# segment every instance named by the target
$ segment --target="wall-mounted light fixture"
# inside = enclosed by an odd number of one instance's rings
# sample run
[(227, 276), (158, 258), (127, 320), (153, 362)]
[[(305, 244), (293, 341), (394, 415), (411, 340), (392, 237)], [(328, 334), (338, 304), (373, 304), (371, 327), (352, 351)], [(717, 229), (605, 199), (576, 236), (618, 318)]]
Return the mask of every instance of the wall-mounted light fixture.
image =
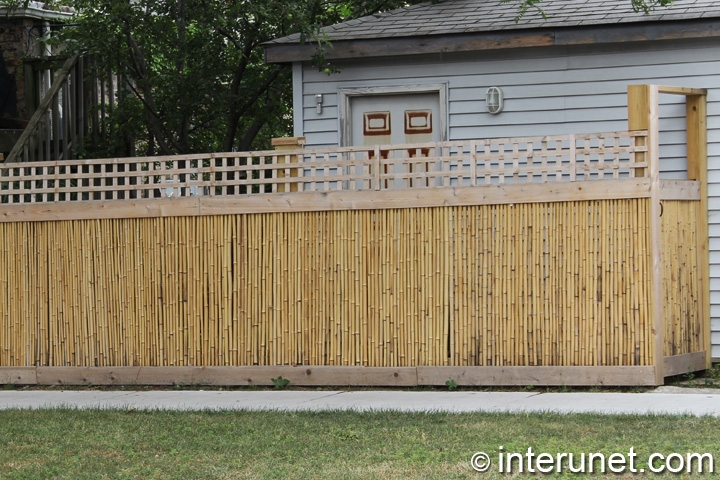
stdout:
[(316, 110), (318, 114), (322, 114), (323, 96), (322, 94), (316, 94), (315, 96), (316, 106)]
[(498, 87), (490, 87), (486, 92), (486, 105), (487, 111), (491, 114), (497, 114), (501, 112), (503, 108), (503, 104), (504, 98), (502, 90)]

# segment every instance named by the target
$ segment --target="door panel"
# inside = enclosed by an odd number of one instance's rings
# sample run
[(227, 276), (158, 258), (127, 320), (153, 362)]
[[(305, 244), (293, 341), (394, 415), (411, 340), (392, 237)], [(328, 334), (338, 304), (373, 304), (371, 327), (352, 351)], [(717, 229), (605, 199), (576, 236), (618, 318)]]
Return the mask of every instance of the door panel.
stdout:
[[(424, 93), (420, 94), (403, 94), (360, 96), (352, 98), (350, 103), (352, 132), (352, 145), (365, 145), (370, 146), (388, 144), (407, 144), (442, 141), (442, 136), (439, 125), (440, 103), (438, 93)], [(397, 186), (429, 186), (429, 181), (421, 175), (429, 170), (430, 165), (425, 162), (419, 162), (408, 165), (409, 172), (401, 172), (402, 165), (395, 165), (395, 173), (417, 173), (418, 177), (404, 180), (396, 180)], [(426, 149), (412, 149), (407, 152), (409, 157), (425, 157), (430, 152)], [(387, 158), (388, 151), (381, 151), (381, 158)], [(389, 173), (386, 166), (384, 174)]]
[(439, 126), (439, 94), (435, 93), (415, 94), (370, 95), (353, 97), (350, 102), (352, 129), (351, 145), (399, 144), (425, 142), (441, 141), (442, 137)]

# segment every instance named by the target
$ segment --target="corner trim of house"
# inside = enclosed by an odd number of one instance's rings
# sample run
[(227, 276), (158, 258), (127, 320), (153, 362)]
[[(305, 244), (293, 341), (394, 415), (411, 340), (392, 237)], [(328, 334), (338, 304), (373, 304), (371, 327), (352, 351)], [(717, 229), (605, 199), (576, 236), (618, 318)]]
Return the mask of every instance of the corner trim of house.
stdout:
[(293, 129), (295, 137), (300, 137), (304, 135), (304, 110), (303, 99), (304, 95), (303, 72), (303, 66), (302, 62), (294, 62), (292, 68), (293, 96)]

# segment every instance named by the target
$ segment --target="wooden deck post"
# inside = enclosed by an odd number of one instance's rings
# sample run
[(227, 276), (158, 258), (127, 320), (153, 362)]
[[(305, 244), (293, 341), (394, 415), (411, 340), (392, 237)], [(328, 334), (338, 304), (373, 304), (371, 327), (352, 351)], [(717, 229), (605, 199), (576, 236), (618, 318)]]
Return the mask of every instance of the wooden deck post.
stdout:
[(687, 145), (688, 179), (700, 181), (700, 208), (697, 213), (697, 221), (699, 282), (698, 317), (701, 321), (703, 340), (706, 350), (706, 368), (711, 368), (712, 364), (710, 329), (709, 267), (708, 233), (708, 185), (707, 152), (707, 104), (706, 93), (686, 96)]
[(664, 302), (662, 296), (662, 240), (661, 223), (659, 147), (659, 124), (658, 101), (659, 93), (657, 85), (628, 85), (628, 120), (629, 130), (647, 130), (647, 152), (645, 156), (648, 165), (647, 172), (643, 172), (651, 181), (651, 192), (648, 224), (650, 228), (649, 242), (651, 269), (651, 292), (650, 304), (653, 334), (653, 359), (655, 366), (655, 381), (658, 386), (664, 383), (664, 323), (665, 319), (664, 310)]
[[(305, 137), (283, 137), (279, 138), (273, 138), (271, 141), (272, 146), (277, 150), (283, 151), (298, 150), (302, 149), (305, 142)], [(281, 184), (277, 186), (277, 190), (282, 193), (287, 192), (298, 192), (298, 183), (292, 183), (290, 184)], [(295, 178), (299, 176), (299, 172), (297, 168), (291, 168), (289, 172), (290, 177)], [(277, 170), (277, 178), (285, 178), (286, 174), (286, 169)], [(284, 156), (279, 158), (280, 163), (288, 163), (287, 158)], [(297, 162), (297, 156), (290, 156), (290, 162), (292, 163)]]

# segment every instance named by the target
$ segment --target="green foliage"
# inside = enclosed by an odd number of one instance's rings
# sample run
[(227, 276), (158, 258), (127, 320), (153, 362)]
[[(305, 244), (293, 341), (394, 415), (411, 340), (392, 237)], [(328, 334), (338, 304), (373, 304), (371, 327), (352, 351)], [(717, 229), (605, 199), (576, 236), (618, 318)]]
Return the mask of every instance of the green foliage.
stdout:
[[(292, 131), (292, 99), (291, 72), (287, 66), (265, 64), (262, 43), (296, 32), (317, 51), (313, 62), (321, 70), (331, 75), (339, 70), (328, 58), (329, 40), (322, 32), (323, 26), (420, 2), (416, 0), (273, 0), (235, 2), (200, 0), (52, 0), (47, 8), (57, 8), (62, 4), (74, 8), (77, 13), (58, 39), (71, 51), (78, 51), (95, 60), (98, 74), (113, 71), (129, 81), (116, 97), (117, 104), (109, 118), (110, 127), (94, 145), (84, 145), (83, 155), (99, 157), (134, 155), (175, 154), (215, 151), (266, 149), (272, 137), (290, 135)], [(638, 10), (648, 12), (659, 5), (667, 5), (672, 0), (627, 0)], [(506, 0), (517, 4), (519, 18), (532, 8), (542, 11), (542, 0)], [(27, 0), (7, 0), (1, 3), (7, 9), (27, 7)]]
[[(519, 2), (518, 3), (518, 14), (515, 19), (516, 23), (519, 23), (523, 16), (525, 16), (529, 9), (534, 9), (538, 11), (545, 20), (547, 16), (543, 10), (541, 5), (543, 0), (524, 0)], [(513, 0), (503, 0), (503, 3), (509, 3)]]
[(448, 390), (452, 391), (456, 390), (458, 386), (456, 382), (452, 379), (445, 381), (445, 384), (448, 388)]
[(274, 385), (275, 389), (279, 389), (278, 390), (286, 388), (290, 383), (290, 380), (286, 379), (281, 376), (279, 376), (279, 377), (271, 379)]
[(706, 371), (706, 375), (709, 376), (712, 380), (716, 381), (720, 381), (720, 363), (716, 363), (718, 364), (714, 364), (711, 368)]
[(117, 96), (118, 107), (112, 112), (110, 135), (101, 143), (107, 155), (124, 152), (128, 138), (133, 138), (139, 154), (170, 154), (268, 147), (270, 137), (290, 134), (291, 93), (289, 68), (264, 63), (261, 42), (296, 31), (296, 25), (309, 24), (295, 2), (212, 2), (184, 0), (146, 0), (128, 2), (77, 0), (72, 3), (79, 13), (71, 26), (62, 30), (62, 42), (96, 60), (97, 72), (113, 71), (129, 80), (126, 91)]
[(633, 8), (636, 12), (643, 12), (647, 15), (657, 7), (664, 7), (669, 6), (673, 4), (675, 0), (632, 0), (632, 4)]

